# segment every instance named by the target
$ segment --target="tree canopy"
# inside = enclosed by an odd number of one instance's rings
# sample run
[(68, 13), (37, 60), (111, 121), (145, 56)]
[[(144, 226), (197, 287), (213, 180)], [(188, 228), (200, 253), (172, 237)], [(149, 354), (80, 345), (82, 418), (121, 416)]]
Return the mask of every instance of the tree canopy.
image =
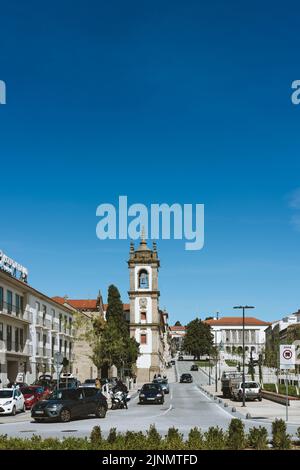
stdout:
[(187, 325), (186, 330), (186, 334), (183, 341), (183, 349), (188, 353), (199, 359), (201, 356), (212, 353), (213, 343), (213, 336), (210, 325), (203, 322), (198, 318), (196, 318)]

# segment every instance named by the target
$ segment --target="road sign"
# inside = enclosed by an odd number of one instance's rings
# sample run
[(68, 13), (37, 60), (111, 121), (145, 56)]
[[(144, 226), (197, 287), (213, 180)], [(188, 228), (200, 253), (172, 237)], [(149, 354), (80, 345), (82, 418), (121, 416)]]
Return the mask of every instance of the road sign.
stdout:
[(280, 368), (283, 369), (293, 369), (295, 366), (295, 360), (296, 356), (295, 351), (295, 345), (280, 345)]
[(55, 364), (58, 364), (56, 363), (61, 364), (63, 360), (63, 358), (64, 358), (62, 354), (58, 352), (57, 351), (54, 355)]

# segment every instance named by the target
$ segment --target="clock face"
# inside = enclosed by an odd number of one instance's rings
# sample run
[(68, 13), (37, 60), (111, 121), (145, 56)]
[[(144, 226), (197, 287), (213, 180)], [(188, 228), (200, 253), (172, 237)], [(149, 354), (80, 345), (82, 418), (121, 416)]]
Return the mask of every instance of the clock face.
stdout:
[(139, 301), (139, 303), (140, 307), (145, 308), (147, 305), (147, 299), (145, 298), (141, 298)]

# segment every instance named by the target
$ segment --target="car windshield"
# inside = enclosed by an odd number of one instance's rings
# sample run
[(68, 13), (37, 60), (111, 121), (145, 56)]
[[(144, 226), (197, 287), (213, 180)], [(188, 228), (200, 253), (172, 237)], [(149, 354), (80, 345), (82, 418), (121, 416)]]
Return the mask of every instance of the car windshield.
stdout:
[(58, 390), (53, 391), (48, 398), (48, 400), (61, 400), (70, 399), (74, 399), (76, 398), (75, 394), (73, 390), (62, 390), (58, 389)]
[(143, 391), (156, 390), (159, 388), (159, 384), (147, 384), (143, 386), (142, 389)]
[(3, 398), (11, 398), (13, 394), (13, 390), (0, 390), (0, 399)]

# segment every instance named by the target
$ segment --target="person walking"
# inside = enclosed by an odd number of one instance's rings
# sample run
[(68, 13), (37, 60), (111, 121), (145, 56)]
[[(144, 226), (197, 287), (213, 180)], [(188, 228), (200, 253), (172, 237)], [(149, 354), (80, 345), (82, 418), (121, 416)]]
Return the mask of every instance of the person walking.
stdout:
[(99, 378), (96, 378), (95, 381), (95, 386), (97, 389), (101, 389), (101, 383)]

